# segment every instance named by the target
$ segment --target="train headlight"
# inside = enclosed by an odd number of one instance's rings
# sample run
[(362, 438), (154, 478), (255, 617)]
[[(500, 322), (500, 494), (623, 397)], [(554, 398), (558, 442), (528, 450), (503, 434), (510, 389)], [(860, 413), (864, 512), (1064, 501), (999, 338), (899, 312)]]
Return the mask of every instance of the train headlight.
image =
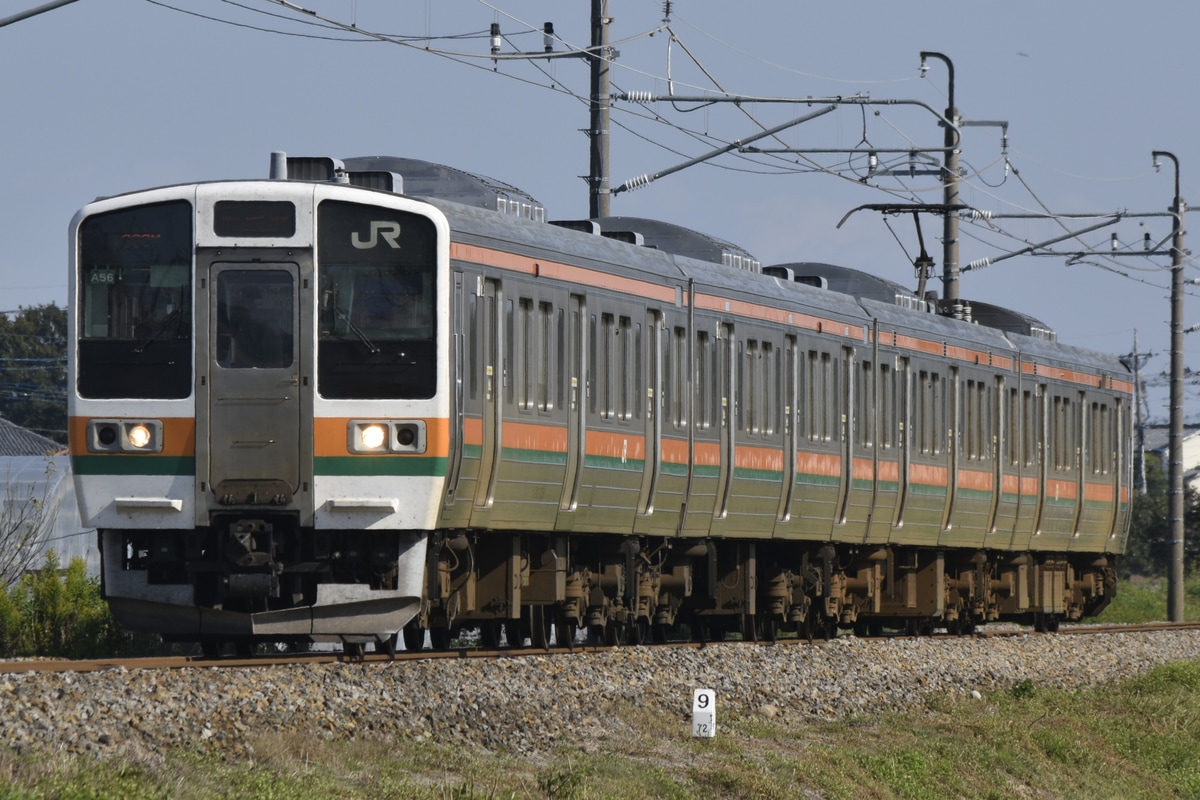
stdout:
[(361, 427), (361, 432), (362, 444), (364, 448), (371, 450), (379, 450), (387, 443), (387, 429), (382, 425), (374, 424)]
[(361, 454), (380, 454), (393, 453), (416, 454), (426, 452), (426, 428), (424, 420), (387, 421), (377, 420), (351, 420), (348, 426), (348, 445), (350, 453)]
[(349, 425), (349, 446), (350, 452), (363, 454), (378, 453), (387, 453), (390, 433), (388, 423), (381, 421), (374, 420), (372, 421), (352, 421)]
[(155, 420), (131, 420), (97, 419), (88, 421), (88, 451), (95, 453), (161, 453), (163, 448), (162, 422)]
[(144, 424), (136, 424), (128, 428), (128, 440), (131, 446), (138, 450), (142, 450), (151, 442), (152, 436), (148, 427)]

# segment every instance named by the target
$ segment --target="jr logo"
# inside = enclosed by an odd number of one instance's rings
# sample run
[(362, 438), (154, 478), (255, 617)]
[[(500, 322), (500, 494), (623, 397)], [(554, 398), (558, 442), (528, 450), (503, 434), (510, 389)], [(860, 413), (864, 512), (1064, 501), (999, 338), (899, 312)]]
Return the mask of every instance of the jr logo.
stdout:
[(377, 246), (381, 237), (392, 249), (400, 249), (399, 237), (401, 232), (401, 227), (398, 222), (386, 220), (372, 220), (370, 224), (370, 231), (368, 240), (364, 241), (358, 231), (352, 232), (351, 241), (353, 246), (357, 249), (371, 249)]

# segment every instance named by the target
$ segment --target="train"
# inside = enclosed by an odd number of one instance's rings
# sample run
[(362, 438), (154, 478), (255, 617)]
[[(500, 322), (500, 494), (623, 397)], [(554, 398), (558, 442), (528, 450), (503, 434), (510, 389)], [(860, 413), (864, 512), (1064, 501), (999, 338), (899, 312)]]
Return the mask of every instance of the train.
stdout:
[(1060, 343), (1050, 327), (1021, 313), (976, 301), (944, 314), (943, 303), (853, 268), (803, 261), (764, 266), (739, 245), (668, 222), (629, 217), (552, 221), (534, 197), (505, 182), (416, 159), (386, 156), (297, 158), (273, 152), (267, 178), (168, 185), (95, 200), (76, 213), (69, 230), (69, 448), (82, 518), (100, 537), (102, 591), (115, 617), (129, 630), (197, 644), (208, 654), (272, 643), (332, 643), (348, 652), (451, 647), (463, 630), (477, 630), (484, 644), (654, 643), (682, 633), (704, 640), (881, 633), (971, 632), (980, 624), (1007, 619), (1044, 630), (1100, 612), (1112, 599), (1131, 516), (1131, 374), (1115, 357)]

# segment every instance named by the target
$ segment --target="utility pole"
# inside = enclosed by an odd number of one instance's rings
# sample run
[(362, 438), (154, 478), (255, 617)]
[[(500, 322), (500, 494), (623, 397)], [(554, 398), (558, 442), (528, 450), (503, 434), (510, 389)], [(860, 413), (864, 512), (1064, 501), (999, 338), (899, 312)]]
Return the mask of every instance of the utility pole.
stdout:
[[(948, 210), (959, 205), (959, 165), (957, 115), (954, 99), (954, 67), (950, 58), (939, 52), (921, 51), (921, 76), (927, 71), (926, 58), (935, 58), (943, 62), (948, 70), (948, 106), (945, 113), (944, 131), (944, 168), (942, 176), (944, 188), (944, 204)], [(959, 317), (959, 263), (958, 216), (950, 211), (944, 214), (943, 251), (943, 314)]]
[(1133, 455), (1134, 473), (1133, 484), (1138, 494), (1143, 495), (1147, 494), (1147, 480), (1145, 466), (1145, 389), (1141, 371), (1142, 360), (1150, 358), (1152, 354), (1141, 354), (1139, 350), (1138, 331), (1134, 329), (1133, 350), (1130, 354), (1120, 357), (1121, 363), (1133, 372), (1134, 403), (1134, 445), (1135, 451)]
[(1168, 617), (1171, 622), (1184, 622), (1184, 557), (1185, 551), (1183, 469), (1182, 445), (1184, 421), (1184, 352), (1183, 303), (1185, 243), (1184, 216), (1187, 207), (1180, 193), (1179, 161), (1172, 153), (1165, 151), (1152, 151), (1157, 168), (1160, 155), (1173, 161), (1175, 174), (1173, 203), (1171, 209), (1173, 216), (1171, 303), (1170, 327), (1171, 335), (1169, 413), (1169, 516), (1171, 545), (1171, 559), (1168, 576)]
[(608, 0), (591, 0), (591, 46), (589, 52), (590, 68), (590, 125), (588, 133), (590, 142), (589, 203), (589, 217), (594, 218), (610, 216), (610, 108), (611, 100), (610, 77), (610, 60), (608, 27), (611, 22), (607, 12)]

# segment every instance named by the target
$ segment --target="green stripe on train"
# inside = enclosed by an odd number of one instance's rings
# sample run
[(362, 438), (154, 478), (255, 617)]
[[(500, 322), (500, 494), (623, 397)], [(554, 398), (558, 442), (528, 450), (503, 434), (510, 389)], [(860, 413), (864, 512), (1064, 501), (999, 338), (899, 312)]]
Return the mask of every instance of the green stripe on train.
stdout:
[(191, 456), (108, 455), (78, 455), (71, 458), (73, 474), (80, 475), (107, 475), (122, 476), (135, 475), (158, 476), (194, 476), (196, 471), (195, 458)]
[(354, 457), (314, 457), (314, 474), (318, 476), (388, 476), (411, 477), (437, 477), (446, 475), (447, 461), (446, 457), (380, 456), (367, 457), (358, 456)]

